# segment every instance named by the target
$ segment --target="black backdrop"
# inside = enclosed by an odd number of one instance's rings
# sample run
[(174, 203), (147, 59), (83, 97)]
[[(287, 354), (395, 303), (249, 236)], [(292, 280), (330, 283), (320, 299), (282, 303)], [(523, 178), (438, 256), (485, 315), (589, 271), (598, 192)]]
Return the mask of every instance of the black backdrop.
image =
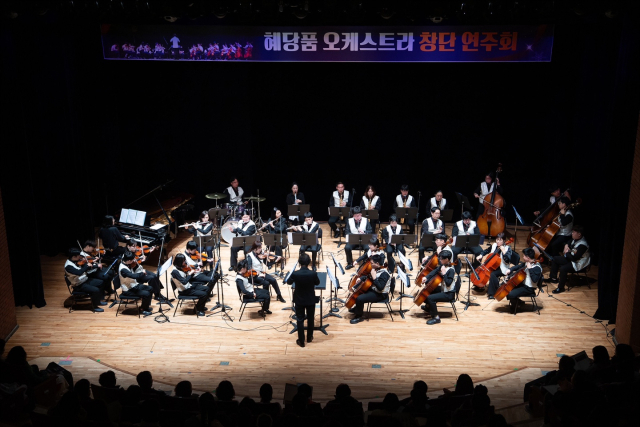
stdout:
[[(14, 23), (3, 28), (3, 100), (6, 135), (1, 179), (14, 270), (33, 265), (22, 258), (25, 251), (53, 255), (91, 235), (104, 213), (116, 214), (123, 205), (172, 178), (171, 188), (195, 194), (196, 211), (213, 206), (203, 194), (223, 191), (232, 175), (238, 176), (244, 191), (268, 198), (261, 211), (265, 219), (273, 206), (282, 207), (293, 180), (298, 182), (318, 221), (327, 219), (326, 203), (338, 179), (361, 198), (365, 185), (374, 184), (383, 200), (382, 217), (387, 218), (400, 184), (409, 183), (413, 196), (422, 191), (422, 219), (428, 198), (439, 188), (455, 206), (455, 190), (470, 196), (481, 180), (501, 162), (508, 223), (513, 224), (513, 204), (529, 222), (548, 197), (547, 188), (554, 181), (585, 201), (575, 212), (603, 267), (600, 274), (602, 319), (614, 316), (620, 255), (622, 248), (635, 128), (638, 116), (638, 34), (632, 18), (586, 22), (574, 18), (558, 23), (552, 63), (460, 64), (278, 63), (201, 63), (103, 60), (98, 23)], [(28, 272), (30, 286), (16, 288), (16, 303), (43, 305), (39, 267)], [(615, 212), (604, 216), (603, 207), (611, 206)], [(33, 49), (45, 40), (50, 49)]]

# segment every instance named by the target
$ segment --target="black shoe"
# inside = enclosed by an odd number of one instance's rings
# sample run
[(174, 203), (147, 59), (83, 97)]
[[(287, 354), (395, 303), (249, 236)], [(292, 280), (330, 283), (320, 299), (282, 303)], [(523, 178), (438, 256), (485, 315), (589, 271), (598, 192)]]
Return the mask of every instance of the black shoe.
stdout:
[(425, 322), (429, 325), (431, 325), (441, 323), (441, 320), (438, 318), (433, 318)]
[(548, 283), (558, 283), (558, 279), (553, 278), (549, 277), (549, 278), (543, 280), (543, 282)]
[(95, 312), (104, 312), (104, 309), (97, 307), (92, 310)]
[(339, 230), (335, 230), (334, 233), (334, 238), (339, 238), (340, 236), (340, 232)]
[(301, 347), (305, 347), (305, 345), (304, 341), (302, 341), (298, 339), (299, 340), (296, 340), (297, 345)]
[(147, 311), (143, 310), (142, 313), (143, 316), (150, 316), (148, 315), (154, 314), (150, 311)]
[(205, 316), (205, 312), (204, 311), (200, 311), (196, 314), (199, 316), (203, 317)]
[(313, 337), (307, 337), (307, 343), (311, 343), (313, 341)]
[(283, 303), (286, 303), (286, 300), (280, 295), (278, 295), (277, 298), (277, 300)]
[(563, 288), (557, 287), (559, 288), (554, 289), (552, 292), (552, 293), (557, 294), (561, 293), (565, 291)]
[(259, 310), (257, 313), (262, 317), (266, 317), (266, 312), (262, 310)]
[(351, 307), (353, 308), (348, 309), (349, 314), (350, 313), (354, 313), (355, 311), (355, 307)]
[(266, 314), (271, 314), (273, 313), (269, 310), (267, 309), (262, 311)]
[(229, 267), (228, 271), (234, 271), (234, 267), (232, 266), (230, 267)]
[(351, 319), (350, 322), (352, 324), (356, 324), (361, 322), (365, 320), (363, 317), (356, 317), (358, 318)]
[(100, 306), (104, 306), (108, 305), (108, 303), (104, 301), (101, 301), (97, 304)]
[(496, 298), (492, 295), (488, 295), (487, 299), (488, 298), (490, 300), (492, 300)]
[(348, 264), (345, 268), (347, 270), (352, 269), (353, 267), (353, 265), (352, 264)]

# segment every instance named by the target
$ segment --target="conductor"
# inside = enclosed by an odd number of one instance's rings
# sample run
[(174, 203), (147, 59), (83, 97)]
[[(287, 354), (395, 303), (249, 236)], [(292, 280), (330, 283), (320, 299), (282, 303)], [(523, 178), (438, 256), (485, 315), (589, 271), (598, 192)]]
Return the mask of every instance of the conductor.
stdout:
[(295, 288), (293, 296), (297, 321), (298, 338), (295, 342), (301, 347), (305, 347), (304, 321), (306, 315), (308, 329), (307, 342), (311, 343), (313, 340), (315, 305), (317, 301), (315, 293), (315, 286), (321, 283), (316, 272), (309, 269), (310, 259), (309, 255), (305, 253), (301, 253), (298, 260), (301, 268), (291, 274), (287, 282), (289, 284), (295, 283)]

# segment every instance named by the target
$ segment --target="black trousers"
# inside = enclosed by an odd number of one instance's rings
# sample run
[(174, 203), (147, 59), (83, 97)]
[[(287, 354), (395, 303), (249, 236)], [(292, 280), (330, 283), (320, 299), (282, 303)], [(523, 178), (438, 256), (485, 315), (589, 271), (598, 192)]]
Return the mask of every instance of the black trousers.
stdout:
[(145, 270), (147, 274), (141, 279), (138, 281), (142, 283), (147, 283), (152, 290), (153, 294), (157, 297), (162, 295), (160, 290), (164, 288), (161, 283), (156, 274)]
[(131, 289), (122, 293), (122, 295), (127, 296), (137, 296), (141, 298), (141, 307), (143, 311), (149, 311), (150, 306), (152, 297), (152, 293), (153, 289), (151, 286), (139, 284)]
[(297, 321), (297, 325), (298, 339), (303, 343), (305, 339), (304, 326), (304, 321), (306, 318), (307, 322), (308, 331), (307, 336), (309, 340), (313, 338), (315, 309), (315, 304), (311, 305), (305, 305), (295, 304), (295, 310)]
[(257, 300), (262, 302), (263, 304), (263, 308), (264, 310), (268, 310), (270, 306), (270, 294), (268, 290), (264, 289), (254, 288), (254, 293), (256, 294), (256, 298)]
[(495, 295), (495, 293), (499, 287), (500, 278), (505, 276), (500, 269), (499, 267), (497, 270), (496, 270), (491, 273), (489, 283), (487, 289), (487, 296), (491, 295), (491, 296)]
[(230, 250), (230, 266), (235, 268), (236, 267), (238, 262), (237, 258), (238, 256), (238, 251), (243, 250), (245, 254), (249, 253), (250, 251), (250, 246), (244, 247), (244, 248), (240, 246), (238, 247), (232, 247)]
[(395, 245), (395, 249), (392, 244), (387, 244), (387, 246), (385, 250), (389, 267), (389, 270), (391, 273), (395, 271), (396, 262), (392, 255), (394, 253), (400, 252), (404, 255), (406, 255), (406, 251), (405, 250), (404, 245)]
[(366, 250), (366, 248), (362, 245), (356, 245), (346, 244), (344, 248), (347, 260), (347, 264), (353, 264), (353, 258), (352, 251), (355, 249), (361, 249)]
[(523, 297), (534, 296), (535, 294), (535, 289), (527, 286), (524, 284), (520, 284), (513, 289), (506, 297), (509, 301)]
[(438, 286), (427, 298), (426, 303), (430, 312), (432, 318), (438, 316), (437, 306), (436, 302), (450, 302), (455, 300), (455, 291), (443, 292), (441, 286)]
[(564, 250), (564, 246), (571, 241), (572, 237), (570, 236), (563, 236), (555, 235), (551, 240), (546, 250), (547, 253), (552, 256), (557, 256), (558, 254), (562, 254)]
[(98, 305), (102, 298), (104, 290), (103, 289), (104, 283), (102, 280), (94, 278), (89, 278), (83, 283), (74, 287), (75, 290), (78, 291), (85, 292), (89, 294), (93, 305), (96, 306)]
[(114, 292), (112, 280), (116, 276), (117, 272), (113, 269), (107, 274), (103, 273), (107, 269), (103, 267), (103, 269), (99, 269), (95, 272), (88, 276), (90, 277), (99, 280), (103, 282), (103, 291), (106, 291), (110, 293)]
[(306, 246), (302, 245), (301, 247), (300, 245), (300, 253), (302, 253), (308, 251), (312, 253), (312, 262), (314, 266), (316, 264), (317, 252), (321, 249), (321, 245)]
[(202, 284), (196, 283), (189, 288), (185, 290), (180, 292), (180, 295), (189, 296), (196, 296), (200, 297), (196, 305), (196, 311), (204, 311), (205, 305), (207, 301), (208, 296), (211, 291), (211, 285), (207, 286)]
[[(475, 269), (479, 264), (475, 258), (482, 253), (482, 248), (480, 246), (468, 247), (468, 250), (474, 255), (472, 264)], [(454, 262), (458, 259), (458, 256), (465, 248), (453, 247), (452, 246), (453, 256), (451, 261)], [(459, 261), (457, 266), (454, 267), (457, 274), (459, 274), (462, 268), (462, 264), (467, 262)]]
[(364, 304), (377, 302), (384, 301), (388, 299), (388, 293), (379, 293), (374, 291), (370, 289), (370, 290), (363, 294), (357, 297), (355, 307), (354, 314), (356, 318), (363, 316)]
[(269, 286), (272, 286), (275, 291), (277, 296), (281, 296), (281, 292), (278, 285), (277, 280), (273, 277), (269, 275), (265, 275), (263, 278), (258, 276), (254, 277), (254, 285), (262, 286), (265, 290), (269, 291)]
[(340, 219), (339, 217), (335, 216), (331, 216), (328, 221), (328, 223), (332, 231), (334, 231), (337, 229), (337, 225), (336, 224)]
[[(552, 260), (550, 274), (550, 278), (559, 280), (558, 288), (563, 290), (566, 282), (568, 272), (575, 272), (575, 270), (572, 263), (563, 256), (554, 256)], [(559, 279), (558, 276), (558, 271), (559, 273)]]

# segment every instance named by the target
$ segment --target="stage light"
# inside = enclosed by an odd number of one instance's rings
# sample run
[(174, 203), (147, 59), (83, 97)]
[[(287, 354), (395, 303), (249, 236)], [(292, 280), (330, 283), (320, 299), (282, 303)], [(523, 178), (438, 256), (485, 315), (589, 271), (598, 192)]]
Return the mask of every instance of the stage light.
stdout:
[(179, 17), (171, 16), (166, 15), (165, 17), (164, 15), (164, 19), (169, 22), (173, 23), (177, 21)]

